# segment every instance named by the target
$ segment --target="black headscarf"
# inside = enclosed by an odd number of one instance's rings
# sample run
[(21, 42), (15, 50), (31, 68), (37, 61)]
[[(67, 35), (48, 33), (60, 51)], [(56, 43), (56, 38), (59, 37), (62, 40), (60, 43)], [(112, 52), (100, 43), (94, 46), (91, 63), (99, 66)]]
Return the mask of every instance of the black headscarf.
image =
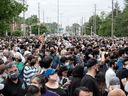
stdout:
[(79, 65), (75, 67), (73, 71), (73, 77), (76, 77), (83, 78), (84, 74), (84, 67), (81, 65)]

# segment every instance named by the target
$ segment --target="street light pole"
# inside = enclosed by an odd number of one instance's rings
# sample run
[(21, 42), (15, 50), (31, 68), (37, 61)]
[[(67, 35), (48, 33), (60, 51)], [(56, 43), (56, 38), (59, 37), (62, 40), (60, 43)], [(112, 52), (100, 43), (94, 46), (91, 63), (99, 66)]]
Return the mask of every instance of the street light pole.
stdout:
[(113, 21), (114, 23), (113, 16), (113, 0), (112, 1), (112, 28), (111, 37), (113, 37)]
[(57, 11), (58, 18), (57, 18), (58, 20), (58, 24), (57, 29), (59, 33), (59, 0), (58, 0), (58, 5), (57, 3), (58, 6), (57, 7), (58, 13)]
[[(25, 11), (23, 11), (23, 15), (24, 21), (23, 28), (24, 36), (26, 36), (25, 27)], [(23, 0), (23, 6), (25, 3), (25, 1)]]

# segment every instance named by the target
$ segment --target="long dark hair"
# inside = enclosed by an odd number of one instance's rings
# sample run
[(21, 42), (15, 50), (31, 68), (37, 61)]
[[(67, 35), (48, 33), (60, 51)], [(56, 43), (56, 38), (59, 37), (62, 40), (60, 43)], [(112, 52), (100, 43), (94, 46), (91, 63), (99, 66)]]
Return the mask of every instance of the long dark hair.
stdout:
[(99, 89), (100, 95), (101, 96), (103, 96), (104, 92), (104, 91), (107, 87), (106, 88), (105, 78), (104, 74), (101, 72), (99, 72), (95, 77), (95, 78), (97, 81)]
[(58, 76), (59, 76), (61, 80), (62, 78), (62, 72), (67, 71), (68, 70), (67, 66), (64, 65), (60, 67), (58, 72)]

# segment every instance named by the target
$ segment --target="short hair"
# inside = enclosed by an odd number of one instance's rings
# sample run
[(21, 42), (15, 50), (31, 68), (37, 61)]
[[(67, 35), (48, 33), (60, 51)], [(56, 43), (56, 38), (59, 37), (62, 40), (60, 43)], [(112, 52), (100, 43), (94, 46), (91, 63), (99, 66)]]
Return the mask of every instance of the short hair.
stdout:
[(108, 96), (126, 96), (125, 92), (121, 89), (117, 89), (117, 88), (113, 90), (108, 93)]
[(3, 50), (2, 46), (1, 48), (0, 46), (0, 50)]
[(67, 59), (67, 57), (61, 57), (60, 61), (61, 63), (65, 63)]
[(62, 50), (61, 53), (61, 55), (65, 55), (64, 52), (68, 52), (66, 50)]
[(33, 85), (30, 85), (28, 88), (27, 92), (27, 96), (32, 96), (40, 91), (38, 87)]
[(87, 47), (87, 49), (90, 45), (92, 48), (92, 44), (88, 44)]
[(16, 67), (18, 66), (14, 63), (16, 62), (11, 62), (6, 65), (6, 70), (10, 69), (11, 68)]
[(93, 56), (96, 55), (100, 54), (99, 53), (99, 51), (95, 49), (93, 52)]
[(0, 64), (0, 74), (4, 74), (2, 73), (6, 70), (6, 66), (2, 64), (1, 66)]
[(86, 87), (82, 86), (81, 86), (77, 88), (76, 88), (74, 92), (74, 96), (79, 96), (80, 91), (92, 92)]
[(48, 56), (44, 58), (42, 58), (44, 59), (39, 62), (41, 67), (42, 69), (42, 67), (47, 68), (49, 68), (53, 59), (52, 57)]
[(42, 49), (38, 52), (41, 53), (45, 54), (45, 50), (43, 49)]
[(110, 67), (113, 67), (111, 66), (115, 64), (115, 60), (111, 60), (110, 63)]
[(6, 56), (8, 59), (13, 53), (12, 52), (8, 52)]
[(121, 55), (125, 53), (125, 49), (123, 48), (119, 50), (119, 56), (123, 56)]
[(45, 83), (46, 83), (45, 76), (43, 75), (36, 75), (32, 77), (30, 81), (33, 79), (36, 79), (39, 84), (43, 84), (42, 85), (43, 90), (40, 91), (44, 91), (40, 93), (45, 93), (46, 92), (46, 88)]
[(125, 65), (126, 65), (125, 62), (128, 61), (128, 58), (124, 58), (126, 59), (123, 59), (122, 64)]

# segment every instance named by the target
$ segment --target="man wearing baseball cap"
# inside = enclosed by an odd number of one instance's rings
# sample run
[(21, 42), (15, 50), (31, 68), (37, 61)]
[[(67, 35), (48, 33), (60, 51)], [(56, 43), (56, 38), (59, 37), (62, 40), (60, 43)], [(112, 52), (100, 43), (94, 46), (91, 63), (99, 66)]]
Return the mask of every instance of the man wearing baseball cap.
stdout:
[(91, 60), (90, 58), (86, 64), (87, 64), (88, 71), (81, 81), (81, 84), (79, 85), (87, 87), (92, 93), (93, 91), (93, 96), (100, 96), (98, 85), (96, 80), (95, 79), (95, 75), (98, 74), (99, 71), (98, 66), (97, 60), (93, 58), (91, 58)]

